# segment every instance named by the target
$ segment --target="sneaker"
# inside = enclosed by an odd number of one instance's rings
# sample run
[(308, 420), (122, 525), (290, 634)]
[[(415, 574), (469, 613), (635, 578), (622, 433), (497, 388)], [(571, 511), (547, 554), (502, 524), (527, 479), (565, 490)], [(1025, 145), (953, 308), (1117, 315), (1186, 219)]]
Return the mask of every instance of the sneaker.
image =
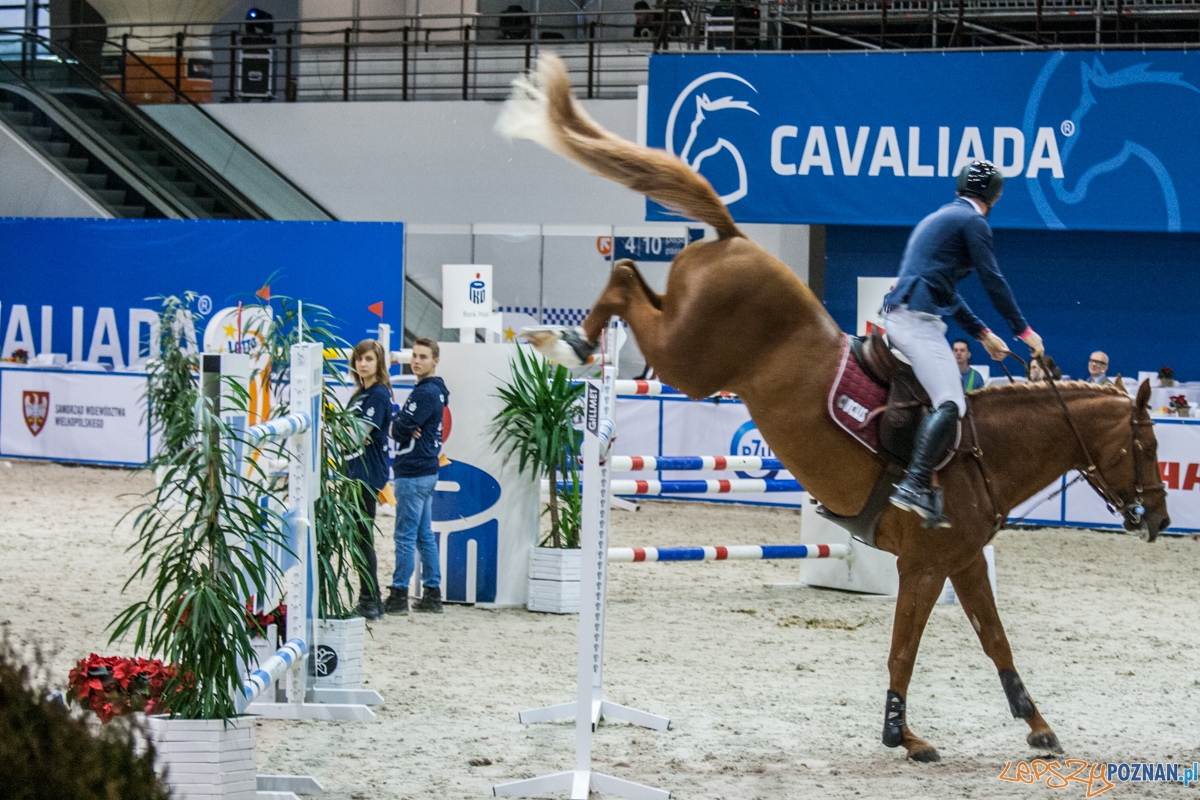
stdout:
[(385, 613), (391, 615), (404, 615), (408, 613), (408, 588), (400, 589), (391, 586), (389, 595), (384, 605)]
[(383, 616), (384, 609), (384, 605), (378, 598), (370, 597), (360, 597), (355, 610), (358, 615), (369, 621), (377, 620)]
[(443, 613), (443, 608), (440, 587), (424, 587), (422, 596), (415, 605), (413, 610), (417, 612), (436, 613)]

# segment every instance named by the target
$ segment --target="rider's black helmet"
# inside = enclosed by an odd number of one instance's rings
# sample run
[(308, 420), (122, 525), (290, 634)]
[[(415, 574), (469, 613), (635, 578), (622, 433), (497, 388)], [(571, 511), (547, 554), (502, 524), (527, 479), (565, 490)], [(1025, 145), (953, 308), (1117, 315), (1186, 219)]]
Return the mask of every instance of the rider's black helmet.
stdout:
[(987, 161), (975, 161), (962, 169), (957, 178), (957, 193), (961, 195), (979, 198), (990, 204), (995, 203), (1002, 195), (1004, 180), (1002, 175), (992, 163)]

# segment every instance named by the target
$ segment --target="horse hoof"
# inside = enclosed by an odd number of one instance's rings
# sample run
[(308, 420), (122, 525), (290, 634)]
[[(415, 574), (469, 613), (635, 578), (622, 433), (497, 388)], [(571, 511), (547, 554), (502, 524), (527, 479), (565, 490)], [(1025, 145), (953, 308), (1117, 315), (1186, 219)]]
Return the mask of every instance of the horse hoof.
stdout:
[(534, 348), (551, 362), (569, 367), (576, 367), (587, 363), (594, 348), (586, 342), (580, 331), (560, 326), (537, 326), (523, 329), (520, 336), (531, 344)]
[(1041, 752), (1063, 753), (1063, 750), (1055, 734), (1051, 731), (1030, 733), (1027, 738), (1027, 742), (1032, 748)]
[(942, 761), (938, 752), (935, 748), (930, 747), (912, 751), (907, 755), (909, 759), (915, 762), (922, 763), (937, 763)]

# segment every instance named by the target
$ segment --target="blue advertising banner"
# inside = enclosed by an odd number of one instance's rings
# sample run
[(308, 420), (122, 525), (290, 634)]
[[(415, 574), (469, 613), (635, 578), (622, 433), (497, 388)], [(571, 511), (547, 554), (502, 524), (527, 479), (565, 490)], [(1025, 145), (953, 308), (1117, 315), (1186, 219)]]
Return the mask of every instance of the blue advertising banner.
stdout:
[[(648, 145), (666, 148), (709, 179), (736, 219), (743, 222), (911, 226), (953, 196), (957, 171), (975, 159), (992, 160), (1006, 177), (1004, 196), (991, 215), (993, 227), (1064, 230), (1200, 231), (1200, 159), (1195, 136), (1200, 127), (1200, 55), (1186, 51), (1075, 52), (771, 54), (676, 54), (651, 56), (649, 85)], [(679, 220), (677, 216), (648, 200), (647, 220)]]
[(3, 263), (0, 287), (0, 358), (22, 348), (30, 355), (60, 353), (69, 361), (136, 368), (146, 361), (150, 327), (157, 322), (158, 304), (148, 298), (194, 291), (199, 295), (193, 305), (198, 339), (204, 336), (203, 325), (217, 312), (241, 302), (257, 305), (256, 292), (269, 282), (271, 294), (288, 296), (327, 307), (343, 323), (339, 333), (352, 343), (374, 336), (367, 332), (381, 321), (367, 306), (383, 301), (384, 318), (398, 336), (402, 328), (404, 227), (398, 223), (298, 222), (196, 220), (0, 219), (0, 252)]

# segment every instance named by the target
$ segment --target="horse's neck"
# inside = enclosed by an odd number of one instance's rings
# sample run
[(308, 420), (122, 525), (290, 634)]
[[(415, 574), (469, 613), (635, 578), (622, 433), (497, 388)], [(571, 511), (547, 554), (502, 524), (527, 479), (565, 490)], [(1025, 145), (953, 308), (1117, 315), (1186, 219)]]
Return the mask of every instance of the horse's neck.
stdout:
[(1106, 459), (1111, 463), (1113, 446), (1126, 447), (1128, 442), (1116, 442), (1121, 435), (1129, 436), (1129, 400), (1121, 395), (1089, 389), (1065, 387), (1061, 389), (1062, 403), (1049, 385), (1045, 387), (989, 390), (996, 394), (974, 397), (973, 407), (985, 464), (997, 493), (996, 502), (1005, 510), (1010, 510), (1052, 484), (1055, 480), (1073, 469), (1087, 468), (1089, 456), (1099, 464)]

